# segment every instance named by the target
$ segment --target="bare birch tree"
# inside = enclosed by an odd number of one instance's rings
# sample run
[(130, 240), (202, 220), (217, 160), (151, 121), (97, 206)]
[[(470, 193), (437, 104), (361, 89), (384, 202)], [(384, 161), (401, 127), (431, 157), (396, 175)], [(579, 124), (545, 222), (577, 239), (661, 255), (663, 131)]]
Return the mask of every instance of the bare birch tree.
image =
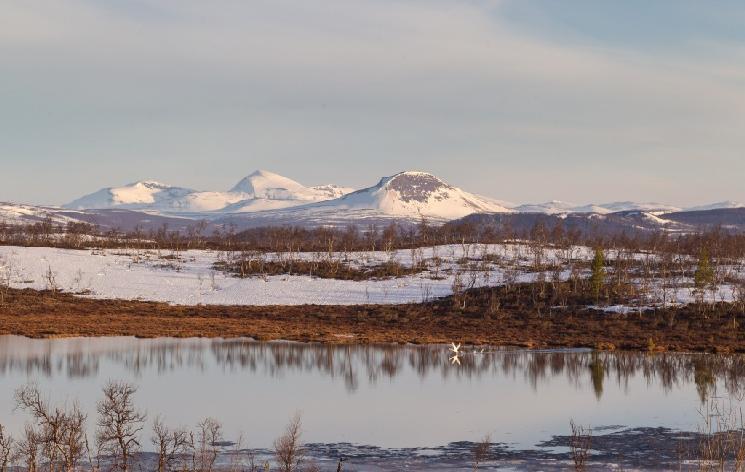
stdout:
[(139, 436), (143, 428), (146, 415), (135, 408), (133, 397), (137, 390), (136, 386), (123, 382), (109, 382), (103, 389), (104, 398), (97, 403), (98, 420), (97, 425), (96, 440), (100, 450), (108, 453), (115, 459), (115, 466), (123, 472), (129, 472), (131, 458), (140, 448)]
[(302, 423), (300, 414), (298, 412), (291, 420), (287, 426), (284, 433), (274, 441), (274, 450), (275, 458), (282, 472), (296, 472), (299, 468), (300, 464), (304, 458), (305, 452), (301, 444)]
[(153, 424), (151, 442), (156, 449), (158, 455), (157, 472), (164, 472), (173, 470), (179, 458), (188, 452), (189, 438), (188, 432), (184, 429), (171, 429), (165, 425), (163, 421), (160, 417), (156, 417)]

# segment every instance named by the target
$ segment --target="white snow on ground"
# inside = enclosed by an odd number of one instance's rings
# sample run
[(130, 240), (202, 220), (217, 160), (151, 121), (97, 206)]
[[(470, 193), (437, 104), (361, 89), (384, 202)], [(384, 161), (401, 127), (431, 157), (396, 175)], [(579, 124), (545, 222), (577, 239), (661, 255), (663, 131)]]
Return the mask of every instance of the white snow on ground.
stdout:
[[(56, 286), (63, 291), (81, 293), (94, 298), (137, 299), (187, 305), (203, 304), (218, 305), (271, 305), (397, 303), (420, 302), (424, 299), (451, 294), (453, 276), (444, 274), (442, 280), (433, 280), (425, 276), (409, 276), (396, 279), (362, 281), (358, 282), (316, 278), (300, 275), (240, 279), (212, 270), (212, 265), (217, 259), (217, 253), (209, 251), (189, 251), (182, 254), (183, 261), (175, 267), (168, 267), (172, 261), (162, 259), (153, 254), (150, 259), (136, 262), (141, 253), (117, 250), (105, 251), (82, 251), (46, 248), (0, 247), (0, 271), (3, 265), (11, 271), (11, 287), (42, 289), (49, 288), (48, 274), (51, 270)], [(462, 249), (455, 247), (440, 248), (441, 258), (451, 259), (462, 254)], [(501, 272), (495, 267), (488, 279), (481, 276), (474, 286), (498, 282)], [(390, 255), (382, 252), (366, 253), (368, 263), (387, 260)], [(401, 251), (396, 256), (400, 263), (410, 263), (409, 251)], [(432, 248), (426, 251), (431, 256)], [(311, 253), (303, 257), (314, 257)]]
[[(378, 265), (387, 261), (394, 261), (409, 267), (414, 258), (427, 261), (428, 270), (422, 273), (393, 279), (358, 281), (346, 281), (297, 275), (239, 278), (214, 270), (213, 265), (223, 254), (212, 251), (188, 251), (180, 253), (180, 261), (176, 263), (167, 257), (172, 255), (169, 251), (71, 250), (48, 248), (0, 247), (0, 278), (10, 275), (11, 287), (19, 288), (48, 289), (52, 283), (60, 290), (98, 299), (137, 299), (183, 305), (230, 305), (375, 304), (415, 303), (452, 294), (454, 276), (460, 259), (465, 257), (479, 269), (460, 271), (461, 281), (467, 287), (498, 285), (506, 281), (523, 282), (536, 280), (537, 274), (529, 271), (533, 261), (529, 246), (524, 244), (487, 245), (472, 244), (441, 246), (413, 250), (355, 252), (330, 254), (333, 259), (345, 261), (355, 267)], [(667, 304), (685, 304), (693, 301), (692, 281), (690, 277), (676, 279), (674, 288), (668, 288), (664, 298)], [(593, 254), (589, 248), (575, 247), (568, 250), (546, 249), (543, 261), (550, 263), (569, 257), (576, 260), (590, 260)], [(734, 299), (733, 287), (722, 284), (715, 293), (707, 292), (707, 301), (730, 301)], [(662, 287), (652, 284), (649, 297), (641, 302), (642, 306), (660, 305), (663, 298)], [(327, 253), (293, 253), (295, 259), (318, 260), (329, 257)], [(597, 307), (610, 312), (629, 312), (637, 310), (638, 306)], [(265, 254), (266, 259), (285, 258), (287, 254)], [(569, 270), (563, 269), (558, 276), (563, 279), (569, 278)], [(485, 255), (492, 261), (485, 263), (479, 262)], [(555, 275), (547, 272), (546, 281)], [(637, 260), (646, 257), (638, 253)]]
[(0, 202), (0, 223), (13, 224), (29, 224), (43, 221), (48, 219), (57, 224), (65, 224), (76, 220), (58, 214), (58, 209), (54, 208), (48, 208), (30, 205), (12, 203)]

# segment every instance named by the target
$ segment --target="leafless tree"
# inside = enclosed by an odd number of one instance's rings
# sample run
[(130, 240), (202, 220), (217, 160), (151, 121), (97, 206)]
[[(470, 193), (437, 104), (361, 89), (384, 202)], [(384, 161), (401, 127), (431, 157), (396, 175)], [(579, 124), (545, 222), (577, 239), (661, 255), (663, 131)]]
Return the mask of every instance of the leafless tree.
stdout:
[(56, 293), (58, 289), (58, 286), (56, 278), (56, 273), (52, 269), (50, 264), (47, 269), (44, 273), (43, 277), (46, 284), (48, 290), (53, 291), (51, 292)]
[(13, 450), (14, 441), (12, 437), (4, 426), (0, 423), (0, 472), (6, 472), (10, 463)]
[(591, 431), (589, 427), (585, 427), (578, 425), (572, 420), (570, 423), (571, 429), (570, 446), (570, 450), (574, 465), (576, 471), (585, 471), (587, 460), (589, 456), (591, 441)]
[(34, 429), (32, 425), (26, 424), (23, 435), (16, 445), (16, 459), (24, 465), (26, 469), (26, 472), (36, 472), (38, 467), (38, 462), (41, 445), (41, 438), (38, 432)]
[(739, 309), (740, 313), (745, 314), (745, 276), (739, 274), (745, 273), (745, 268), (741, 266), (734, 277), (733, 286), (733, 293), (735, 302)]
[(274, 450), (275, 458), (282, 472), (296, 472), (299, 468), (300, 464), (304, 458), (305, 452), (301, 444), (301, 430), (302, 426), (300, 414), (298, 412), (290, 421), (282, 435), (274, 441)]
[(486, 435), (479, 443), (475, 444), (472, 450), (473, 463), (472, 470), (477, 471), (482, 464), (490, 458), (491, 443), (491, 439), (490, 435)]
[(35, 385), (28, 385), (17, 390), (15, 394), (16, 405), (20, 409), (28, 412), (35, 419), (45, 461), (49, 464), (49, 472), (55, 472), (58, 466), (65, 472), (71, 472), (76, 469), (83, 455), (86, 443), (84, 429), (86, 417), (75, 402), (70, 408), (51, 408), (41, 394)]
[(241, 434), (235, 442), (231, 446), (227, 453), (229, 457), (229, 463), (226, 468), (227, 472), (259, 472), (259, 466), (256, 461), (256, 457), (254, 451), (243, 451), (243, 435)]
[(184, 429), (171, 429), (165, 425), (160, 417), (156, 417), (153, 423), (151, 442), (155, 447), (158, 457), (157, 472), (165, 472), (174, 469), (176, 463), (180, 457), (188, 452), (189, 437), (188, 432)]
[(425, 304), (430, 302), (432, 290), (431, 284), (424, 280), (420, 280), (420, 286), (421, 302)]
[(660, 288), (662, 293), (662, 305), (663, 309), (666, 309), (669, 301), (670, 293), (675, 289), (675, 279), (672, 275), (673, 265), (673, 254), (665, 250), (661, 255), (658, 262), (659, 272), (658, 270)]
[(100, 450), (111, 455), (115, 462), (115, 466), (123, 472), (129, 472), (131, 458), (140, 448), (139, 436), (144, 426), (146, 415), (135, 407), (133, 398), (138, 388), (128, 383), (122, 382), (110, 382), (102, 388), (104, 397), (97, 405), (98, 418), (96, 436), (96, 440)]
[(451, 286), (453, 301), (454, 308), (459, 309), (464, 309), (466, 304), (465, 295), (465, 287), (462, 274), (459, 268), (454, 270), (453, 276), (453, 280)]
[(11, 286), (13, 269), (12, 266), (12, 259), (0, 256), (0, 304), (4, 303), (5, 299), (6, 299), (9, 292)]
[(212, 472), (219, 451), (218, 444), (223, 439), (221, 423), (212, 418), (206, 418), (197, 425), (197, 430), (196, 437), (192, 432), (189, 436), (188, 446), (192, 451), (192, 468), (194, 472)]

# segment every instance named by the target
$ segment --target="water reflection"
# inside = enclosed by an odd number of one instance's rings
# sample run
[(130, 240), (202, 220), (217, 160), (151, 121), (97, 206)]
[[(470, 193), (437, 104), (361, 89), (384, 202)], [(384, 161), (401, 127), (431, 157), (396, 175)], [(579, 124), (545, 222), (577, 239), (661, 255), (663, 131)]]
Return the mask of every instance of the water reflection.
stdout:
[(140, 340), (132, 338), (115, 338), (48, 340), (33, 340), (10, 336), (0, 336), (0, 376), (21, 374), (51, 378), (64, 377), (70, 379), (100, 376), (101, 365), (119, 365), (136, 378), (148, 370), (160, 374), (186, 368), (202, 371), (216, 368), (224, 371), (256, 373), (279, 378), (297, 373), (308, 373), (342, 380), (349, 393), (357, 392), (362, 381), (374, 385), (382, 380), (396, 379), (404, 370), (412, 372), (421, 379), (436, 377), (444, 381), (459, 381), (489, 377), (523, 378), (534, 391), (552, 378), (563, 377), (578, 388), (589, 385), (598, 400), (602, 399), (605, 387), (610, 381), (623, 390), (628, 389), (630, 379), (641, 376), (650, 384), (655, 383), (666, 393), (685, 384), (694, 384), (702, 402), (715, 393), (718, 385), (722, 385), (727, 393), (741, 398), (745, 373), (745, 357), (737, 355), (669, 354), (648, 354), (623, 352), (491, 350), (481, 353), (468, 350), (458, 353), (458, 363), (453, 365), (447, 346), (420, 346), (368, 345), (338, 346), (281, 342), (261, 343), (247, 340), (169, 339)]

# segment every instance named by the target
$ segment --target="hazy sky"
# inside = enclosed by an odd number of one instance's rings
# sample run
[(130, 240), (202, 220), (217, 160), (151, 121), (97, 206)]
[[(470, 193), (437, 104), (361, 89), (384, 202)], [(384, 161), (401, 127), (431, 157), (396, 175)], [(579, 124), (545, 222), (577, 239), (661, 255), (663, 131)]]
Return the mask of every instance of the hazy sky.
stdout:
[(149, 178), (198, 189), (227, 189), (256, 168), (274, 171), (308, 184), (336, 183), (358, 187), (374, 184), (380, 176), (408, 169), (426, 170), (473, 192), (520, 203), (559, 199), (581, 203), (620, 200), (653, 200), (685, 205), (745, 197), (745, 2), (684, 0), (209, 0), (3, 0), (0, 11), (0, 200), (60, 204), (99, 188)]

